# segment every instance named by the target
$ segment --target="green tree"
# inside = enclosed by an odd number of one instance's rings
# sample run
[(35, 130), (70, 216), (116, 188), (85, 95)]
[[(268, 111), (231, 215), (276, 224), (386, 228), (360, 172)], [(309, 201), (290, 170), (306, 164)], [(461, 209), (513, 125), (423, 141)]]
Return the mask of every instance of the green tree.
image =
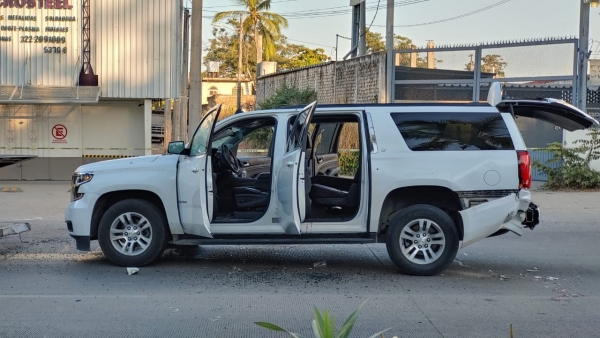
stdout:
[[(219, 71), (220, 77), (232, 78), (236, 78), (238, 69), (239, 41), (239, 35), (234, 29), (214, 28), (212, 31), (213, 36), (209, 41), (208, 46), (204, 48), (207, 53), (204, 59), (205, 65), (210, 61), (216, 61), (220, 63)], [(247, 74), (247, 73), (254, 74), (255, 68), (255, 60), (254, 46), (245, 39), (242, 44), (243, 60), (243, 66), (242, 73)], [(239, 21), (235, 20), (229, 20), (228, 23), (231, 27), (237, 26)]]
[[(205, 65), (210, 61), (216, 61), (220, 62), (220, 77), (237, 78), (239, 35), (234, 28), (238, 25), (238, 21), (232, 19), (227, 22), (231, 29), (220, 28), (216, 28), (212, 30), (213, 37), (208, 40), (208, 45), (204, 48), (207, 53), (204, 59)], [(330, 58), (325, 54), (323, 48), (311, 49), (302, 45), (288, 43), (287, 39), (282, 33), (275, 41), (275, 53), (270, 60), (277, 62), (278, 69), (282, 70), (312, 65), (326, 61)], [(254, 79), (256, 70), (256, 58), (255, 47), (250, 38), (246, 37), (243, 41), (243, 66), (242, 73), (246, 75), (249, 79)]]
[[(489, 54), (481, 58), (481, 72), (491, 73), (495, 73), (497, 76), (502, 78), (505, 77), (505, 73), (504, 69), (508, 66), (508, 63), (504, 61), (500, 55), (496, 54)], [(465, 65), (465, 70), (473, 70), (470, 62)]]
[[(258, 44), (259, 36), (261, 36), (263, 41), (263, 46), (265, 54), (265, 59), (268, 60), (275, 54), (276, 50), (275, 42), (281, 33), (281, 28), (288, 28), (288, 21), (283, 16), (268, 11), (271, 7), (271, 0), (234, 0), (234, 2), (245, 7), (245, 10), (229, 11), (217, 13), (213, 19), (213, 23), (234, 19), (238, 19), (243, 16), (242, 29), (245, 35), (252, 35), (254, 39), (255, 49)], [(256, 60), (261, 62), (262, 56), (262, 50), (256, 49)]]
[(373, 32), (369, 30), (368, 30), (366, 34), (367, 53), (371, 53), (382, 52), (386, 50), (386, 46), (382, 36), (380, 33)]
[(324, 52), (326, 52), (321, 48), (311, 49), (307, 47), (299, 45), (293, 46), (297, 49), (297, 53), (291, 60), (290, 68), (295, 68), (307, 66), (324, 62), (330, 59)]

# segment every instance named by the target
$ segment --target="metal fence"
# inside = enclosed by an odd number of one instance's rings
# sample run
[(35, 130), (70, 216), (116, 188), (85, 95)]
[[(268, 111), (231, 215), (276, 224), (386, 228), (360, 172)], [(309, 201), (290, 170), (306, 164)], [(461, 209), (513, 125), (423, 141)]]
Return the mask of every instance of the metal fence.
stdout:
[[(554, 155), (552, 152), (542, 148), (529, 148), (528, 150), (531, 156), (532, 163), (539, 162), (549, 167), (553, 168), (557, 168), (562, 165), (562, 161), (558, 162), (550, 162), (550, 161)], [(545, 173), (539, 170), (534, 167), (532, 170), (532, 181), (541, 181), (546, 182), (548, 178)]]
[[(475, 45), (445, 46), (429, 48), (413, 48), (394, 51), (395, 59), (394, 90), (393, 96), (395, 101), (430, 100), (459, 101), (481, 101), (486, 99), (490, 83), (499, 81), (508, 87), (519, 86), (521, 92), (535, 94), (546, 91), (556, 93), (557, 86), (561, 88), (560, 98), (570, 100), (577, 75), (577, 38), (554, 39), (547, 39), (523, 41), (488, 43)], [(524, 88), (533, 88), (529, 92)], [(568, 92), (566, 96), (562, 91)]]

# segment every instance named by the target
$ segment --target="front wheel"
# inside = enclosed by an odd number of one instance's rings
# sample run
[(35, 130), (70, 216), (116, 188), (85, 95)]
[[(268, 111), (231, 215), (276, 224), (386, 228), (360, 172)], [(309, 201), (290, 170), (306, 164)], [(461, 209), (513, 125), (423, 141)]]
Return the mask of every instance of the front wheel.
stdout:
[(166, 222), (162, 212), (154, 205), (148, 201), (137, 199), (127, 199), (114, 204), (105, 212), (101, 219), (98, 230), (98, 236), (99, 244), (105, 256), (115, 264), (122, 266), (137, 267), (146, 265), (157, 259), (164, 251), (167, 245)]
[(401, 210), (393, 219), (387, 232), (387, 249), (391, 259), (403, 274), (422, 276), (431, 276), (440, 273), (450, 265), (456, 256), (459, 244), (459, 239), (454, 222), (445, 212), (435, 206), (427, 205), (414, 205)]

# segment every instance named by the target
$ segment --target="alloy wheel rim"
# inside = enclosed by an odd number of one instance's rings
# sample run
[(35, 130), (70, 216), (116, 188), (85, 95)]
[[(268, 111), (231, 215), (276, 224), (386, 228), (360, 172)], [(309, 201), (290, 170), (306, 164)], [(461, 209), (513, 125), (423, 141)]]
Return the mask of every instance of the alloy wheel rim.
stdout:
[(116, 218), (111, 225), (110, 230), (110, 240), (112, 245), (120, 254), (128, 256), (135, 256), (141, 254), (147, 250), (151, 243), (153, 235), (151, 225), (147, 218), (138, 213), (132, 212), (126, 212)]
[(426, 219), (415, 219), (406, 224), (402, 229), (399, 240), (402, 253), (410, 262), (421, 265), (430, 264), (438, 260), (442, 254), (446, 243), (444, 234), (440, 226), (432, 220)]

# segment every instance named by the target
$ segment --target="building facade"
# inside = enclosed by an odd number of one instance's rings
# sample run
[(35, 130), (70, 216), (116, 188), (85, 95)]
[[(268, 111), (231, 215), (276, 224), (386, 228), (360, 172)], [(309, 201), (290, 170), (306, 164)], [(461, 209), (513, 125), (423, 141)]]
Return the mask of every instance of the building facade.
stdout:
[(36, 157), (34, 159), (0, 169), (0, 179), (69, 179), (74, 169), (83, 163), (111, 158), (137, 156), (151, 154), (152, 99), (177, 98), (179, 93), (178, 85), (181, 71), (181, 30), (182, 2), (170, 0), (11, 0), (0, 0), (0, 155), (7, 156), (16, 155)]

